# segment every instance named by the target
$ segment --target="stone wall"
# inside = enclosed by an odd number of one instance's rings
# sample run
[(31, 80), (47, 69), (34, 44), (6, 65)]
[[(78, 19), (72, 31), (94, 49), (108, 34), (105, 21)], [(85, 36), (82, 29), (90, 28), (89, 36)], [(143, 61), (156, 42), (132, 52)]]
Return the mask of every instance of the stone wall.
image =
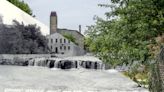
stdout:
[(160, 77), (162, 81), (163, 83), (164, 81), (164, 64), (162, 64), (160, 63), (159, 65)]
[(35, 58), (47, 57), (47, 58), (52, 56), (49, 54), (1, 54), (0, 56), (0, 60), (4, 59), (8, 59), (12, 60), (16, 58), (24, 59)]
[(158, 57), (159, 61), (159, 71), (161, 83), (162, 89), (163, 92), (164, 90), (164, 48), (161, 48), (160, 54), (159, 55), (159, 59)]
[[(160, 63), (159, 64), (159, 72), (161, 81), (162, 87), (163, 89), (164, 87), (164, 64)], [(164, 89), (163, 90), (164, 92)]]

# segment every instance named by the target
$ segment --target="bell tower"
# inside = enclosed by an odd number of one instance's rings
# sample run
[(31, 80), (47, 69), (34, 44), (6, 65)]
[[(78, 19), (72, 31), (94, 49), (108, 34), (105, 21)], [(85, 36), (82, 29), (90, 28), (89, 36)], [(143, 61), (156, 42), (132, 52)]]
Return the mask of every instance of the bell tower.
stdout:
[(57, 32), (57, 13), (54, 11), (52, 11), (50, 15), (50, 34), (52, 34), (56, 32)]

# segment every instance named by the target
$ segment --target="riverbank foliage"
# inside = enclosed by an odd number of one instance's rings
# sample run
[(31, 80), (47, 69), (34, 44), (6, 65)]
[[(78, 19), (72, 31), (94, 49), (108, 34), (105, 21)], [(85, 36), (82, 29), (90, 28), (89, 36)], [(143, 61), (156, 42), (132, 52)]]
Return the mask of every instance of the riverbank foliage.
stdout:
[[(97, 16), (95, 25), (88, 26), (88, 30), (86, 30), (86, 34), (87, 36), (85, 42), (86, 45), (88, 50), (94, 53), (98, 56), (105, 62), (109, 63), (114, 69), (116, 66), (125, 64), (130, 66), (130, 67), (137, 63), (137, 67), (135, 67), (134, 72), (128, 71), (134, 74), (132, 76), (136, 76), (138, 71), (135, 71), (136, 70), (142, 66), (144, 66), (143, 71), (144, 72), (148, 75), (149, 73), (150, 63), (151, 65), (153, 60), (154, 62), (159, 51), (161, 43), (163, 42), (158, 43), (157, 39), (163, 37), (164, 31), (164, 1), (162, 0), (110, 0), (112, 1), (107, 4), (99, 4), (99, 6), (109, 8), (109, 9), (110, 10), (105, 13), (106, 17), (106, 19), (101, 18)], [(130, 68), (133, 70), (134, 67)]]
[(17, 0), (6, 0), (8, 1), (14, 5), (19, 8), (25, 12), (30, 15), (33, 15), (32, 10), (29, 6), (28, 4), (23, 1)]

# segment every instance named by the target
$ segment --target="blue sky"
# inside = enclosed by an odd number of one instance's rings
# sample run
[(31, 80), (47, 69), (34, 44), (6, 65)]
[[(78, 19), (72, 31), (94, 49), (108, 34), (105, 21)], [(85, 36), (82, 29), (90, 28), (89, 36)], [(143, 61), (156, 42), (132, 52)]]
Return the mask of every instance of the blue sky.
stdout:
[(88, 25), (94, 24), (93, 16), (94, 17), (96, 15), (100, 17), (105, 18), (104, 13), (107, 11), (109, 11), (109, 9), (99, 7), (98, 4), (102, 3), (106, 3), (110, 1), (111, 0), (23, 0), (27, 3), (28, 3), (31, 8), (32, 8), (33, 12), (36, 16), (36, 18), (45, 24), (49, 26), (49, 16), (51, 11), (56, 11), (58, 16), (58, 27), (61, 28), (74, 29), (78, 30), (78, 25), (82, 25), (82, 30), (84, 31)]

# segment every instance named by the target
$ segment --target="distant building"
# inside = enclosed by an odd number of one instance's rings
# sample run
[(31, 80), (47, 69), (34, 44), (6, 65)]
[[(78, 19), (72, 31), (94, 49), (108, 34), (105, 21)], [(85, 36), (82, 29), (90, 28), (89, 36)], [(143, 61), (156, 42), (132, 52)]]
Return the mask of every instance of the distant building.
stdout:
[[(76, 56), (83, 55), (85, 54), (84, 47), (84, 36), (80, 33), (81, 31), (81, 27), (79, 27), (80, 31), (75, 30), (63, 29), (59, 29), (57, 26), (58, 23), (57, 18), (57, 13), (55, 12), (51, 12), (50, 17), (50, 35), (47, 36), (48, 40), (48, 45), (51, 51), (51, 53), (54, 53), (58, 55), (69, 56)], [(71, 35), (74, 39), (75, 37), (75, 42), (72, 42), (63, 35)]]
[(85, 51), (81, 48), (72, 42), (70, 41), (59, 33), (55, 32), (57, 33), (52, 33), (54, 34), (50, 35), (47, 36), (48, 40), (48, 45), (51, 51), (51, 54), (56, 54), (58, 56), (77, 56), (84, 55), (85, 53)]

